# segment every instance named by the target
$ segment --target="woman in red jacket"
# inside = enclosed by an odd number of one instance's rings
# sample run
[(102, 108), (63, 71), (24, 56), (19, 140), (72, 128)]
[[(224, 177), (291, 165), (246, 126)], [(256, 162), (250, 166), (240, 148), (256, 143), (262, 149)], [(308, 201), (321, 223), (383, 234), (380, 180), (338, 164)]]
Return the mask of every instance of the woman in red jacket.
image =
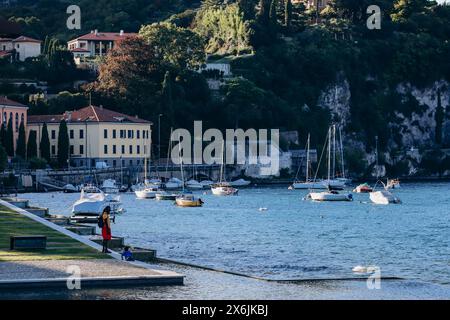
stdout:
[(111, 230), (110, 213), (111, 209), (110, 206), (106, 206), (103, 211), (102, 216), (103, 223), (102, 232), (103, 244), (103, 248), (102, 252), (105, 253), (111, 253), (108, 249), (108, 243), (111, 239), (112, 238), (111, 234)]

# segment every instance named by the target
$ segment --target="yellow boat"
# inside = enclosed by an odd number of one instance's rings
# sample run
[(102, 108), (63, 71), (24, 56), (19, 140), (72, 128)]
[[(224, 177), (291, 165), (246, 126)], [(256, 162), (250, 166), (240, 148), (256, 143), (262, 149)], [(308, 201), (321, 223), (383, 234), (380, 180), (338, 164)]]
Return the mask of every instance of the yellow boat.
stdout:
[(200, 207), (203, 205), (203, 201), (199, 198), (193, 196), (195, 195), (183, 195), (181, 196), (176, 198), (175, 202), (177, 206), (184, 207)]

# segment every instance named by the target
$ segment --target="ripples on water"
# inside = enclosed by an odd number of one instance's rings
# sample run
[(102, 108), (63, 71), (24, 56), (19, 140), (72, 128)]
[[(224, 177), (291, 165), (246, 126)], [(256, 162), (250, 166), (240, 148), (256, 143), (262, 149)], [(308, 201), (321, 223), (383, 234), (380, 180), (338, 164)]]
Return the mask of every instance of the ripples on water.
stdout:
[[(448, 284), (450, 279), (449, 220), (450, 196), (447, 183), (405, 184), (395, 192), (404, 202), (400, 205), (381, 206), (370, 204), (367, 194), (355, 194), (353, 203), (315, 203), (301, 200), (306, 192), (288, 190), (284, 187), (242, 189), (236, 197), (218, 197), (203, 194), (205, 205), (201, 208), (178, 208), (170, 201), (136, 200), (134, 194), (124, 194), (120, 196), (128, 212), (117, 218), (112, 234), (123, 236), (133, 245), (158, 249), (158, 256), (196, 264), (276, 279), (352, 277), (351, 269), (357, 265), (375, 265), (381, 268), (382, 276), (394, 276)], [(35, 204), (49, 207), (52, 214), (70, 214), (71, 204), (78, 198), (78, 194), (45, 193), (23, 195)], [(262, 207), (267, 207), (268, 211), (258, 211)]]

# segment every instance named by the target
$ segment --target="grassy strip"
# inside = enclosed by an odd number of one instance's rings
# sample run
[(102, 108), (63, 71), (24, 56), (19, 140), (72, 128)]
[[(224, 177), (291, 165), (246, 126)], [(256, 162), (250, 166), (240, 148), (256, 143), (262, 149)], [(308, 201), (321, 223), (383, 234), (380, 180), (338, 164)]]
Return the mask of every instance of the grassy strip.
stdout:
[[(0, 205), (0, 262), (11, 261), (57, 260), (76, 259), (90, 259), (109, 258), (109, 256), (100, 253), (96, 250), (80, 242), (46, 226), (21, 215), (6, 207)], [(9, 250), (10, 242), (10, 236), (25, 236), (28, 235), (42, 235), (47, 236), (47, 250), (22, 251), (13, 251)]]

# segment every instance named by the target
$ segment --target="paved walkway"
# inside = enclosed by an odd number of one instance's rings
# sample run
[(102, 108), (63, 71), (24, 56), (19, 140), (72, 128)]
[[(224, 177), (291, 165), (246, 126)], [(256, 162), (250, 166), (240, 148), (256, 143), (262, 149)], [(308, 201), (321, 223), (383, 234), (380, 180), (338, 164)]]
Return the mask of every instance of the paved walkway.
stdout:
[(129, 263), (110, 259), (93, 259), (89, 260), (55, 260), (33, 261), (7, 262), (0, 263), (0, 280), (15, 280), (38, 279), (65, 278), (72, 274), (66, 270), (71, 266), (76, 266), (80, 268), (81, 274), (81, 278), (96, 277), (131, 276), (139, 277), (140, 276), (161, 276), (178, 275), (173, 272), (151, 269), (130, 265)]

